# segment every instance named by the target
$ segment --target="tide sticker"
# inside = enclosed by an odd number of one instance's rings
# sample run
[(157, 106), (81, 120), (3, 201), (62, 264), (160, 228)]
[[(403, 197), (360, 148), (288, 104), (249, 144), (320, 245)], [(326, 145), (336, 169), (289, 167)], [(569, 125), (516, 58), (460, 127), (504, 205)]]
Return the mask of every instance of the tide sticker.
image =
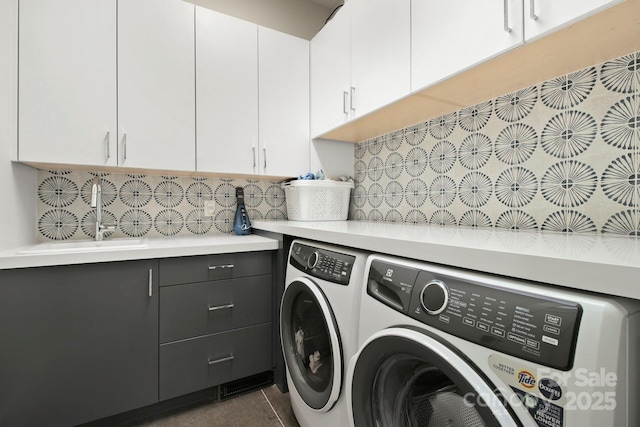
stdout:
[(536, 382), (536, 377), (530, 372), (526, 370), (520, 370), (517, 374), (517, 383), (528, 389), (532, 389), (536, 386), (537, 380)]

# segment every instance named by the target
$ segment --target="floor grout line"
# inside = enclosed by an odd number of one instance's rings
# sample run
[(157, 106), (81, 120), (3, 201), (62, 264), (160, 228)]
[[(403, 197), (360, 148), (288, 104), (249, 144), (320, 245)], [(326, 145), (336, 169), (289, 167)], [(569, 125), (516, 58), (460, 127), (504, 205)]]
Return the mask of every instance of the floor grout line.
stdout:
[(262, 389), (260, 390), (266, 400), (274, 413), (278, 419), (282, 427), (284, 427), (284, 424), (282, 420), (273, 406), (266, 395)]

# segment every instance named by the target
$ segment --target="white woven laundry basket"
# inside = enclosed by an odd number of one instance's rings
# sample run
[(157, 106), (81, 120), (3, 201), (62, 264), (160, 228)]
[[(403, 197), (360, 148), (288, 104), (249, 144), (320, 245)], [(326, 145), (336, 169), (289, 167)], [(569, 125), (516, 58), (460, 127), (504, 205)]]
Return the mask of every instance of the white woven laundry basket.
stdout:
[(326, 180), (295, 180), (283, 184), (286, 199), (288, 220), (311, 221), (319, 221), (346, 220), (348, 216), (350, 193), (354, 185), (352, 182), (346, 182)]

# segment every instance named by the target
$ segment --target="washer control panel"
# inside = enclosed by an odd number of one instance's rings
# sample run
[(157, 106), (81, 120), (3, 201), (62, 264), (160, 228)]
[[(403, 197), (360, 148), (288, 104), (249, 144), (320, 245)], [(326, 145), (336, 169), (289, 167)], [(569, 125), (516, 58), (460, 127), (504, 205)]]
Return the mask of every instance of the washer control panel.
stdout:
[(339, 284), (348, 285), (355, 260), (355, 256), (345, 254), (327, 250), (298, 243), (294, 243), (291, 250), (289, 263), (298, 269), (313, 277)]
[[(508, 286), (508, 278), (501, 282), (494, 277), (486, 276), (491, 284), (482, 282), (483, 275), (476, 274), (463, 278), (441, 273), (441, 269), (428, 270), (412, 268), (375, 260), (369, 272), (368, 293), (387, 305), (427, 325), (494, 350), (562, 370), (571, 370), (582, 309), (579, 304), (540, 295), (514, 290)], [(408, 280), (404, 285), (404, 291), (380, 279), (380, 271), (399, 271), (415, 273), (414, 281)]]

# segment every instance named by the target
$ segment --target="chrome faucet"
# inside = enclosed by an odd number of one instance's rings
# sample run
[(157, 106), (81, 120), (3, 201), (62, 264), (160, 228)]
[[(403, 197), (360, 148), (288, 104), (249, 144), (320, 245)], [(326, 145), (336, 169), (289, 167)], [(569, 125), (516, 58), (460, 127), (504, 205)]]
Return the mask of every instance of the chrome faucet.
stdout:
[(104, 232), (115, 231), (116, 227), (116, 224), (108, 224), (110, 225), (103, 224), (102, 211), (102, 192), (101, 181), (100, 177), (95, 177), (92, 182), (91, 205), (92, 208), (96, 208), (95, 238), (96, 241), (100, 241), (104, 240)]

